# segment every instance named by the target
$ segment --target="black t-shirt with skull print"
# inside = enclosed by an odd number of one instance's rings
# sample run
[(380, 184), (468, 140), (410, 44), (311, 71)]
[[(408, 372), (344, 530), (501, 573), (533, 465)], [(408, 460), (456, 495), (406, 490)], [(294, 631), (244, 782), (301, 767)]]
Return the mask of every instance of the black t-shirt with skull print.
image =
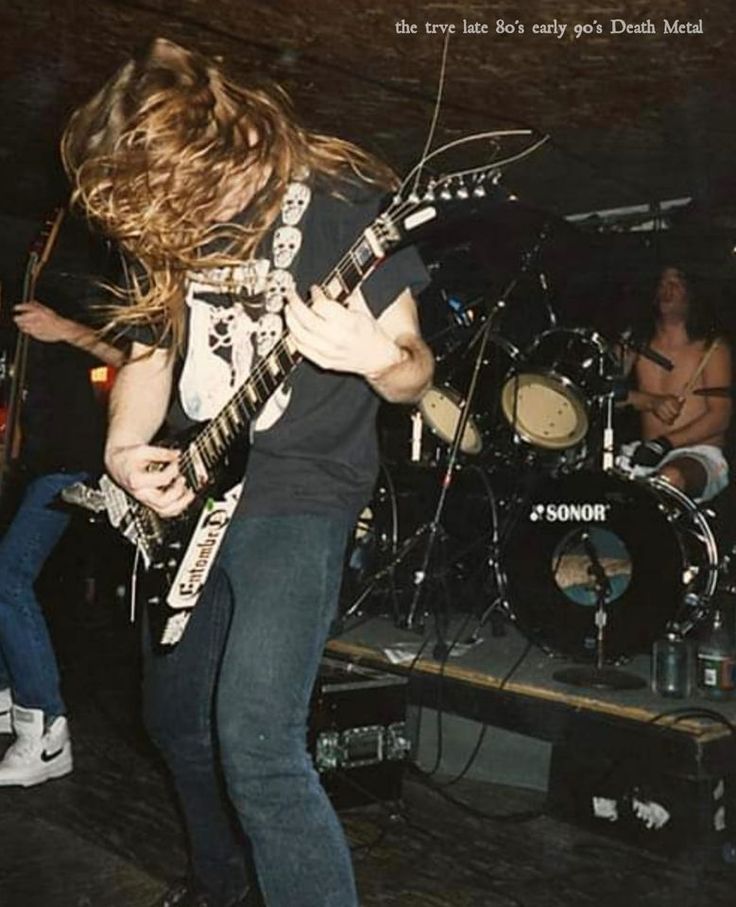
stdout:
[[(291, 230), (270, 237), (271, 258), (256, 259), (229, 273), (218, 289), (218, 274), (193, 275), (189, 284), (187, 346), (170, 421), (175, 427), (212, 418), (284, 333), (282, 295), (263, 293), (268, 273), (284, 264), (280, 259), (293, 259), (289, 269), (303, 297), (311, 286), (322, 281), (380, 209), (381, 194), (370, 188), (341, 185), (339, 196), (320, 186), (311, 186), (311, 200), (299, 217), (297, 235)], [(252, 427), (245, 487), (238, 509), (238, 515), (317, 513), (341, 511), (356, 514), (370, 497), (379, 465), (375, 421), (379, 398), (362, 377), (323, 370), (304, 361), (268, 403)], [(403, 250), (381, 263), (360, 288), (373, 314), (379, 316), (406, 287), (417, 293), (429, 282), (425, 267), (414, 249)]]

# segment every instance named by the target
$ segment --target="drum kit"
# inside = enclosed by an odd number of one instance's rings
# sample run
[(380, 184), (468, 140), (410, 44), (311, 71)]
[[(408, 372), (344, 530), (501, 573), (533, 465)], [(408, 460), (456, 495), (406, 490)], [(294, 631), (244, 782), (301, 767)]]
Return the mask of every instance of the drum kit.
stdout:
[(707, 614), (722, 571), (712, 515), (664, 480), (634, 478), (615, 467), (614, 420), (616, 388), (621, 386), (621, 340), (611, 343), (594, 330), (552, 324), (523, 349), (494, 329), (497, 306), (465, 327), (466, 340), (447, 355), (439, 355), (436, 382), (414, 409), (391, 407), (379, 424), (383, 463), (373, 499), (362, 514), (349, 551), (343, 595), (343, 619), (383, 609), (401, 627), (420, 630), (429, 616), (446, 628), (453, 613), (476, 621), (472, 640), (490, 617), (498, 633), (509, 618), (527, 639), (549, 653), (593, 667), (566, 681), (593, 685), (626, 686), (625, 682), (596, 683), (612, 667), (651, 647), (673, 620), (687, 633)]

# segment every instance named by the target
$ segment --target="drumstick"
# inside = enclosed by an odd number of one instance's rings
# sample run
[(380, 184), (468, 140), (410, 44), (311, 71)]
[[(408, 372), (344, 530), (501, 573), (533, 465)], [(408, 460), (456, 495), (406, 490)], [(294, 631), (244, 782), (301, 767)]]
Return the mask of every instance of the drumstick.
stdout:
[(691, 394), (698, 380), (702, 374), (708, 362), (720, 342), (715, 338), (703, 355), (700, 362), (688, 381), (683, 388), (681, 393), (678, 397), (679, 402), (684, 402), (685, 398)]

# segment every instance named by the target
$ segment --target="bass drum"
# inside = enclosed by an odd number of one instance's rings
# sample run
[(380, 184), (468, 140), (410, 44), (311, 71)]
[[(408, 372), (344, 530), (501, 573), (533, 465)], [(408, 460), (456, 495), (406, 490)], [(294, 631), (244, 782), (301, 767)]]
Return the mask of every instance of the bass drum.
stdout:
[(718, 573), (718, 549), (707, 518), (688, 497), (661, 479), (638, 480), (615, 473), (580, 472), (567, 476), (543, 479), (520, 506), (503, 549), (502, 568), (512, 615), (522, 632), (545, 650), (584, 661), (596, 659), (596, 609), (598, 596), (595, 571), (599, 564), (606, 575), (606, 620), (603, 655), (611, 663), (649, 650), (670, 620), (677, 620), (687, 631), (702, 617), (715, 590)]

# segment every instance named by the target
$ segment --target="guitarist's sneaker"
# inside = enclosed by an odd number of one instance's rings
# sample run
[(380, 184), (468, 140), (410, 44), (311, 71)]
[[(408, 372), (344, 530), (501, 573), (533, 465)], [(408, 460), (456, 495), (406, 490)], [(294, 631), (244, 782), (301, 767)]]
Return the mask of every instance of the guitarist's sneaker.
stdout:
[(12, 701), (11, 693), (9, 689), (4, 689), (0, 691), (0, 734), (8, 734), (12, 733), (12, 721), (11, 717)]
[(36, 709), (26, 709), (19, 706), (12, 706), (12, 723), (16, 739), (7, 750), (0, 764), (0, 786), (16, 785), (26, 787), (38, 784), (53, 778), (61, 777), (71, 772), (73, 767), (71, 745), (66, 717), (58, 716), (45, 730), (43, 711)]

